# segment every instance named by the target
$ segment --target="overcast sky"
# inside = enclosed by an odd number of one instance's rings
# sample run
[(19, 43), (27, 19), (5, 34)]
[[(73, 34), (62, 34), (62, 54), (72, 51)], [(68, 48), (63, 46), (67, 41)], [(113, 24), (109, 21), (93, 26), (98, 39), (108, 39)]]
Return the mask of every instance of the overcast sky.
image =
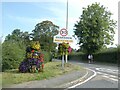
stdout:
[[(2, 0), (2, 8), (0, 7), (1, 8), (0, 13), (2, 10), (2, 32), (0, 35), (2, 36), (3, 34), (3, 39), (4, 39), (6, 35), (10, 34), (14, 29), (21, 29), (21, 31), (26, 31), (31, 32), (34, 28), (36, 24), (43, 21), (44, 20), (49, 20), (53, 22), (55, 24), (61, 27), (59, 29), (67, 27), (66, 26), (66, 4), (67, 0), (33, 0), (29, 1), (25, 0)], [(74, 24), (79, 20), (80, 14), (81, 16), (83, 9), (81, 8), (85, 7), (85, 8), (89, 5), (96, 2), (100, 3), (100, 5), (104, 5), (105, 8), (106, 6), (108, 11), (109, 10), (112, 14), (113, 12), (112, 19), (118, 21), (118, 1), (120, 0), (68, 0), (68, 6), (69, 7), (68, 14), (68, 29), (69, 35), (73, 35), (74, 34), (73, 32)], [(114, 36), (115, 41), (114, 42), (114, 47), (118, 42), (118, 30), (117, 26), (115, 30), (116, 31), (115, 38)], [(77, 48), (75, 39), (74, 42), (71, 46), (75, 48), (75, 47)]]

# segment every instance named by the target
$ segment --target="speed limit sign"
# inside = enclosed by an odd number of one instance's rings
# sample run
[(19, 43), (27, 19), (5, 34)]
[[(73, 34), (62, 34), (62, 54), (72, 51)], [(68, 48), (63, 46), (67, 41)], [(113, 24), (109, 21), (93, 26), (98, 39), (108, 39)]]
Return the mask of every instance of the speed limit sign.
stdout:
[(67, 36), (68, 32), (65, 28), (62, 28), (60, 31), (60, 35), (63, 36)]

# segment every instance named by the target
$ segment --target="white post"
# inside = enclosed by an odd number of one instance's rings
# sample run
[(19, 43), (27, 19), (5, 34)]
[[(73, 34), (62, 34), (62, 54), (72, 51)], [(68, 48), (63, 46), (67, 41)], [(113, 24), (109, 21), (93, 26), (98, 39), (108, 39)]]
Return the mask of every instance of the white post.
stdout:
[(62, 55), (62, 69), (64, 69), (64, 55)]
[(67, 63), (68, 57), (67, 53), (65, 56), (66, 63)]

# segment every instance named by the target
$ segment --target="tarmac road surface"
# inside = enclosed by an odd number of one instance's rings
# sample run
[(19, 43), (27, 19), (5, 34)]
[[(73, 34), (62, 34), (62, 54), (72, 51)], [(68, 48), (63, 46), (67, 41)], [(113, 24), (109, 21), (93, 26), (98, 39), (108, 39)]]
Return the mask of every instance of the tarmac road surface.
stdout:
[(81, 65), (82, 66), (86, 68), (88, 68), (94, 71), (96, 74), (93, 78), (89, 80), (82, 84), (74, 85), (73, 84), (72, 88), (118, 88), (118, 69), (117, 65), (113, 64), (109, 65), (111, 64), (107, 65), (106, 64), (102, 64), (98, 63), (100, 64), (94, 63), (93, 64), (76, 62), (71, 61), (72, 63)]

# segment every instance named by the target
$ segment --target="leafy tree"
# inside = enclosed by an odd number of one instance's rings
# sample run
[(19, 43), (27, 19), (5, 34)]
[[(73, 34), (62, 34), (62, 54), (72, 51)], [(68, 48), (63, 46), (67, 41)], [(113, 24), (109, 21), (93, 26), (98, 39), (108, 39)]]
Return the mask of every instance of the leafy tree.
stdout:
[(18, 67), (20, 63), (24, 58), (25, 54), (25, 47), (26, 46), (22, 45), (21, 44), (22, 48), (19, 47), (19, 43), (15, 42), (14, 43), (10, 41), (5, 41), (2, 45), (2, 71), (9, 69), (14, 69), (18, 68)]
[(21, 44), (21, 43), (25, 45), (25, 46), (29, 45), (30, 40), (30, 36), (28, 32), (21, 32), (20, 29), (17, 29), (13, 30), (13, 31), (11, 35), (9, 34), (6, 36), (5, 41), (18, 42), (19, 44), (20, 48), (21, 46), (20, 47)]
[(17, 29), (13, 30), (13, 31), (11, 35), (9, 33), (7, 37), (6, 35), (5, 41), (11, 40), (14, 41), (20, 41), (22, 32), (20, 32), (20, 29)]
[(30, 34), (27, 32), (23, 32), (21, 36), (22, 40), (27, 47), (29, 45), (31, 41), (30, 38)]
[(100, 4), (96, 3), (91, 5), (87, 5), (89, 6), (87, 8), (83, 8), (83, 12), (80, 18), (80, 21), (75, 24), (75, 30), (74, 32), (77, 37), (78, 37), (80, 46), (81, 46), (81, 49), (87, 53), (93, 53), (99, 50), (107, 45), (112, 44), (113, 44), (113, 39), (114, 41), (113, 37), (115, 33), (114, 29), (116, 26), (116, 21), (115, 21), (112, 19), (111, 18), (112, 13), (106, 9), (103, 5), (101, 7)]
[(25, 49), (28, 44), (29, 46), (30, 41), (28, 32), (21, 32), (20, 29), (14, 29), (12, 33), (7, 35), (4, 42), (2, 44), (2, 69), (3, 71), (7, 69), (13, 69), (18, 68), (19, 64), (23, 59), (25, 55), (25, 50), (27, 49)]
[(53, 43), (53, 36), (57, 35), (58, 33), (59, 26), (58, 26), (54, 24), (50, 21), (46, 20), (47, 21), (42, 21), (42, 22), (37, 24), (35, 27), (36, 28), (32, 31), (33, 33), (31, 35), (33, 39), (34, 40), (35, 40), (39, 41), (41, 45), (41, 49), (47, 51), (51, 51), (55, 49), (56, 45), (57, 44)]

